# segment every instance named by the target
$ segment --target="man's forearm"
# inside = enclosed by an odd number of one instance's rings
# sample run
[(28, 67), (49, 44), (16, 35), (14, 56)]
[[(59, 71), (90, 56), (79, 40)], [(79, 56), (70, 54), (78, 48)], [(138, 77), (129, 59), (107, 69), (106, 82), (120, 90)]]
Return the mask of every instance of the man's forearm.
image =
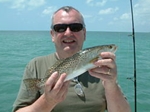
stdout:
[(40, 98), (35, 101), (32, 105), (22, 108), (21, 108), (15, 112), (49, 112), (54, 108), (56, 104), (52, 103), (49, 105), (49, 104), (45, 99), (44, 95), (43, 94)]
[(117, 84), (114, 84), (113, 86), (112, 84), (112, 88), (108, 90), (109, 89), (105, 89), (105, 93), (107, 101), (107, 106), (108, 112), (131, 112), (130, 107), (128, 103), (122, 93), (118, 85)]

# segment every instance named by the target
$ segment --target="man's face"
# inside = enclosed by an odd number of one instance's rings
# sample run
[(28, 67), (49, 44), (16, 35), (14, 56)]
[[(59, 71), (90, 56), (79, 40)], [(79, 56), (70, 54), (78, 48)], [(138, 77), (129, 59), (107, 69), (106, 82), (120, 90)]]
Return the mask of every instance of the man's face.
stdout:
[[(83, 43), (85, 39), (86, 33), (85, 27), (81, 30), (77, 32), (75, 32), (71, 31), (69, 27), (67, 27), (66, 31), (62, 32), (57, 32), (53, 30), (51, 30), (52, 41), (55, 43), (56, 51), (59, 57), (62, 58), (66, 58), (71, 56), (77, 52), (82, 49)], [(53, 24), (53, 25), (58, 24), (65, 24), (78, 23), (82, 23), (81, 17), (78, 12), (77, 12), (74, 10), (72, 10), (69, 12), (68, 13), (62, 10), (61, 10), (57, 12), (54, 17)]]

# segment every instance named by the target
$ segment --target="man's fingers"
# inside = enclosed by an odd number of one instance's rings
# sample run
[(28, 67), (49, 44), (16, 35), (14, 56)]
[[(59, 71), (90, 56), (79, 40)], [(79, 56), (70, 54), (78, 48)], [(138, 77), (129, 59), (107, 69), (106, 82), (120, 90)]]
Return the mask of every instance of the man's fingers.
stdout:
[(45, 84), (46, 93), (47, 92), (48, 92), (52, 90), (55, 84), (58, 79), (59, 75), (58, 76), (58, 72), (54, 72), (47, 80)]
[(64, 81), (67, 75), (68, 74), (64, 73), (60, 75), (60, 77), (56, 83), (53, 89), (56, 93), (58, 93), (64, 84)]

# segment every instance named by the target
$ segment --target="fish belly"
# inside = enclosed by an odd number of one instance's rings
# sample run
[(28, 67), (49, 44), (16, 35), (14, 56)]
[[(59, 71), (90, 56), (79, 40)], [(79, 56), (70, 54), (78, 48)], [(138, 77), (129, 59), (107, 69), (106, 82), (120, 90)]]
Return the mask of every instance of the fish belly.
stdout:
[(88, 64), (79, 68), (79, 69), (74, 70), (72, 73), (68, 74), (67, 75), (66, 79), (64, 80), (66, 81), (70, 80), (82, 74), (88, 70), (96, 67), (93, 63), (89, 63), (91, 64)]

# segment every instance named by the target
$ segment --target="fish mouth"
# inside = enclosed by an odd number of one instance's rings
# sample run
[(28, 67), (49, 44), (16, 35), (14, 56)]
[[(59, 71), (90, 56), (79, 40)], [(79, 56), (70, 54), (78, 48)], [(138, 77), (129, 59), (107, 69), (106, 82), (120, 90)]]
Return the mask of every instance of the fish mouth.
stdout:
[(117, 50), (118, 46), (115, 46), (113, 50), (111, 51), (115, 53)]

